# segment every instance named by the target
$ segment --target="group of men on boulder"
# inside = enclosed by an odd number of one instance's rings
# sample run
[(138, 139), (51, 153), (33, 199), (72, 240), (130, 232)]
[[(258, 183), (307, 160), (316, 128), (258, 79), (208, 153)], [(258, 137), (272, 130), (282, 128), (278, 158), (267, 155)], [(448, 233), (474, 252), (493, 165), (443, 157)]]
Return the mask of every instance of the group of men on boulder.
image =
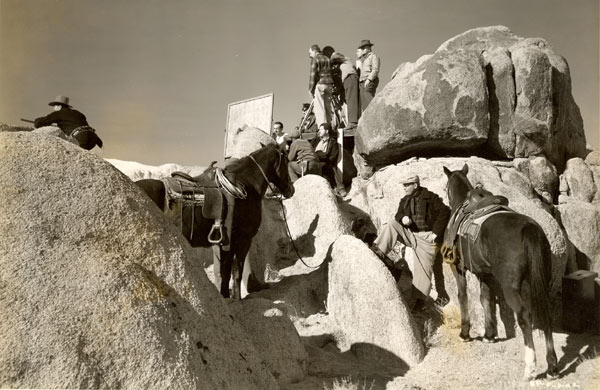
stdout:
[[(347, 57), (337, 52), (330, 46), (326, 46), (323, 50), (316, 44), (310, 47), (308, 53), (311, 59), (309, 83), (309, 93), (313, 101), (313, 108), (317, 126), (327, 123), (335, 128), (339, 124), (332, 120), (336, 110), (341, 110), (342, 104), (346, 103), (347, 110), (346, 131), (356, 128), (361, 112), (364, 111), (375, 95), (379, 80), (380, 59), (371, 49), (374, 44), (367, 40), (362, 40), (356, 51), (357, 59), (356, 65)], [(301, 131), (306, 131), (307, 127), (302, 126)]]

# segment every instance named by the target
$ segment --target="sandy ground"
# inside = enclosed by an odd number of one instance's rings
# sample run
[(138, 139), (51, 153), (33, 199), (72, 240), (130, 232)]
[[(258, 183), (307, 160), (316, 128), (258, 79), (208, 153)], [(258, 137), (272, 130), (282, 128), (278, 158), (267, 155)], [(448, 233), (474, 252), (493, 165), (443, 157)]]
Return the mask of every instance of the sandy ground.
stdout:
[(466, 343), (459, 341), (459, 315), (456, 307), (448, 306), (442, 311), (431, 304), (422, 312), (416, 313), (415, 318), (421, 329), (428, 350), (423, 362), (404, 372), (401, 368), (386, 364), (385, 359), (378, 361), (363, 361), (351, 350), (342, 352), (335, 345), (336, 335), (329, 330), (335, 328), (326, 314), (318, 314), (296, 321), (296, 326), (305, 343), (310, 359), (307, 377), (301, 382), (290, 385), (288, 389), (297, 390), (320, 389), (537, 389), (553, 389), (570, 388), (595, 390), (600, 389), (600, 335), (590, 333), (572, 334), (556, 332), (554, 338), (560, 375), (558, 379), (550, 380), (545, 378), (546, 363), (543, 334), (536, 330), (534, 334), (537, 357), (537, 378), (533, 381), (521, 380), (524, 368), (523, 357), (523, 343), (520, 335), (491, 344), (476, 340)]

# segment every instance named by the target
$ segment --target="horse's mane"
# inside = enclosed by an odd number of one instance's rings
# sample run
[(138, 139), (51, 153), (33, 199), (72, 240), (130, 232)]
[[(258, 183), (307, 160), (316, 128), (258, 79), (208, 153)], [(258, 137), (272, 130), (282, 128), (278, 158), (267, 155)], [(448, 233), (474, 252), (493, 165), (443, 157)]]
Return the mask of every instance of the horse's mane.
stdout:
[(275, 144), (268, 144), (253, 152), (248, 156), (243, 157), (240, 159), (235, 160), (226, 166), (225, 170), (231, 173), (235, 173), (247, 167), (250, 160), (250, 156), (258, 156), (270, 149), (276, 148)]

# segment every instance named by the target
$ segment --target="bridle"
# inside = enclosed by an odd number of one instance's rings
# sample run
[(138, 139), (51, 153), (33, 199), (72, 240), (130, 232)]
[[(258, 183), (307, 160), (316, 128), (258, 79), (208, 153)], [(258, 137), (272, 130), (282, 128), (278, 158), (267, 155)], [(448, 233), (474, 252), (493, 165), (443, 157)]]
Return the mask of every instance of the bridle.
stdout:
[[(297, 248), (292, 237), (287, 220), (282, 198), (276, 198), (279, 202), (281, 208), (284, 221), (286, 228), (286, 232), (291, 243), (298, 258), (306, 267), (315, 269), (321, 266), (310, 266), (304, 261)], [(263, 169), (254, 158), (251, 153), (249, 156), (259, 169), (266, 181), (268, 185), (272, 192), (274, 191), (269, 180), (266, 175)], [(281, 167), (281, 161), (283, 154), (281, 151), (277, 150), (279, 157), (278, 167)]]

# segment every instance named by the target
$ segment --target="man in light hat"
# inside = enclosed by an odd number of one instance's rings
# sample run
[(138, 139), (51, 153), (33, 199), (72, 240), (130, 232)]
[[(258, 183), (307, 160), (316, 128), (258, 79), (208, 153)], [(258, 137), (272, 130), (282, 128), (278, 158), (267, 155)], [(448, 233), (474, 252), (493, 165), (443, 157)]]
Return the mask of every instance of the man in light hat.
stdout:
[[(383, 224), (380, 231), (371, 248), (382, 260), (386, 261), (386, 256), (393, 248), (397, 241), (413, 249), (415, 256), (413, 267), (413, 290), (410, 302), (413, 309), (422, 308), (431, 290), (431, 280), (434, 263), (443, 239), (444, 232), (450, 216), (450, 210), (438, 195), (421, 186), (419, 176), (413, 175), (402, 181), (406, 195), (401, 200), (395, 217)], [(438, 302), (448, 298), (443, 283), (437, 283), (438, 295)]]
[(375, 95), (379, 82), (380, 59), (371, 49), (374, 44), (369, 41), (371, 40), (362, 40), (357, 49), (357, 57), (361, 64), (360, 69), (359, 83), (360, 87), (360, 96), (361, 110), (364, 111)]
[(77, 142), (78, 145), (87, 150), (90, 150), (97, 145), (101, 148), (103, 144), (101, 140), (96, 134), (94, 129), (90, 127), (85, 116), (80, 112), (73, 109), (69, 104), (69, 98), (65, 96), (60, 95), (48, 104), (53, 107), (53, 112), (43, 117), (35, 119), (33, 127), (37, 128), (54, 124), (62, 130), (68, 137)]

